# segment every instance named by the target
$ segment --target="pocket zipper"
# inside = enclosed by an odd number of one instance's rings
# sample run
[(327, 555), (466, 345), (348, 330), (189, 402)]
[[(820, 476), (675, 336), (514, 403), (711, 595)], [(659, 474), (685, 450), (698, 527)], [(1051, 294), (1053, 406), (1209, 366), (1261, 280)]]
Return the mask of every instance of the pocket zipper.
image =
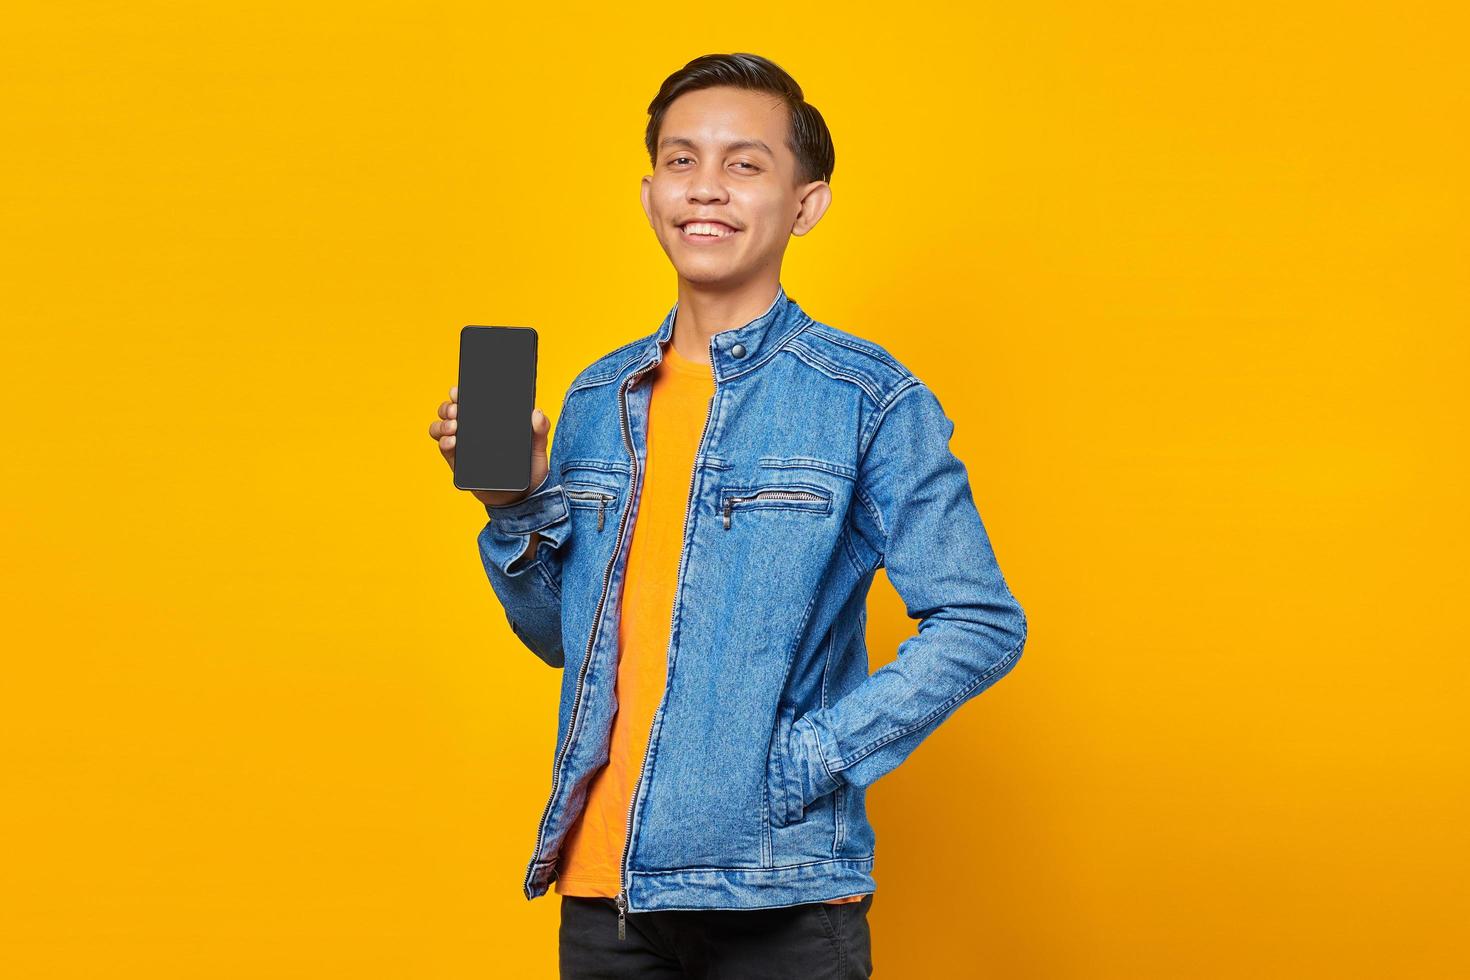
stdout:
[(738, 502), (761, 499), (798, 500), (819, 502), (827, 499), (823, 495), (808, 491), (792, 490), (762, 490), (753, 494), (729, 497), (725, 500), (723, 512), (723, 526), (727, 531), (731, 526), (731, 517), (733, 506)]
[(604, 516), (607, 503), (613, 499), (613, 494), (591, 491), (584, 491), (566, 490), (566, 496), (579, 499), (598, 499), (598, 520), (597, 529), (600, 533), (604, 527)]

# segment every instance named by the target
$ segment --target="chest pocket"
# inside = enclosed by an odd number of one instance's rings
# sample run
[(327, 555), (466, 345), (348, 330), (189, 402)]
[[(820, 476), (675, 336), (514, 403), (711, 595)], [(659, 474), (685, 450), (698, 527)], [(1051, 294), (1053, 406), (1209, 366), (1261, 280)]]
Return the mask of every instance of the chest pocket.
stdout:
[(784, 512), (792, 516), (825, 516), (832, 512), (832, 492), (819, 484), (793, 481), (783, 481), (756, 486), (728, 487), (721, 489), (718, 505), (724, 529), (729, 530), (735, 521), (748, 514), (753, 515), (762, 511)]
[(587, 511), (590, 519), (595, 514), (594, 529), (600, 533), (609, 527), (610, 518), (618, 514), (626, 482), (627, 464), (590, 459), (574, 459), (564, 462), (561, 468), (563, 490), (570, 507), (579, 512)]

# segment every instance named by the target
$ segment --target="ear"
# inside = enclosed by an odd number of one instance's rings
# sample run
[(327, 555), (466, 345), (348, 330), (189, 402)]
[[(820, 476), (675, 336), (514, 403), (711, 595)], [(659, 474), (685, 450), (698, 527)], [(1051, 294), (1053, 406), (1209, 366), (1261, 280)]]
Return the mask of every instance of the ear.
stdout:
[(641, 203), (650, 227), (654, 228), (654, 220), (652, 216), (651, 205), (651, 175), (644, 175), (641, 180), (640, 197)]
[(830, 186), (826, 181), (815, 181), (807, 184), (800, 191), (800, 207), (790, 233), (800, 236), (805, 234), (814, 227), (831, 204), (832, 196)]

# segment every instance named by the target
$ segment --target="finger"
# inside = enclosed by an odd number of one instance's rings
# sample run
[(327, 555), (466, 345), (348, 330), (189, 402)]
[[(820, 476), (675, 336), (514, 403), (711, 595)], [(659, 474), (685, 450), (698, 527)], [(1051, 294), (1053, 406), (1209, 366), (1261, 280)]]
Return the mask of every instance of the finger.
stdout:
[(429, 427), (429, 434), (433, 439), (438, 440), (441, 436), (443, 434), (440, 428), (442, 422), (438, 421), (433, 421)]
[(456, 436), (452, 435), (444, 435), (438, 440), (441, 450), (450, 450), (454, 449)]
[(448, 410), (448, 418), (457, 418), (457, 403), (450, 403)]
[(450, 397), (451, 401), (457, 401), (457, 385), (450, 388)]
[(544, 456), (549, 428), (549, 421), (538, 407), (532, 411), (532, 439), (533, 453)]
[(441, 419), (451, 417), (449, 413), (450, 407), (452, 403), (448, 401), (440, 402), (437, 413)]

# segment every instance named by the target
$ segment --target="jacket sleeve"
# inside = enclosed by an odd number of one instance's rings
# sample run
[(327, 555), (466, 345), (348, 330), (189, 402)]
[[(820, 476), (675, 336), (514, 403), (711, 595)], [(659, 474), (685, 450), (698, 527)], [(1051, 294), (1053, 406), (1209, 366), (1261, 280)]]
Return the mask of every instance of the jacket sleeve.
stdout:
[[(568, 504), (559, 476), (564, 443), (559, 433), (554, 437), (547, 476), (529, 496), (509, 506), (486, 506), (488, 521), (477, 537), (482, 563), (493, 589), (502, 604), (512, 630), (527, 648), (552, 667), (564, 667), (561, 621), (561, 573), (564, 545), (571, 526)], [(535, 554), (522, 559), (534, 531), (540, 535)]]
[(956, 709), (1004, 676), (1018, 660), (1027, 636), (1027, 617), (1003, 577), (972, 496), (966, 468), (948, 446), (954, 427), (931, 390), (916, 378), (892, 396), (877, 413), (875, 427), (860, 462), (854, 507), (863, 507), (881, 545), (881, 562), (911, 617), (920, 621), (918, 634), (900, 643), (897, 657), (829, 706), (806, 713), (794, 723), (787, 755), (793, 762), (788, 804), (802, 812), (811, 801), (843, 784), (865, 787), (896, 767)]

